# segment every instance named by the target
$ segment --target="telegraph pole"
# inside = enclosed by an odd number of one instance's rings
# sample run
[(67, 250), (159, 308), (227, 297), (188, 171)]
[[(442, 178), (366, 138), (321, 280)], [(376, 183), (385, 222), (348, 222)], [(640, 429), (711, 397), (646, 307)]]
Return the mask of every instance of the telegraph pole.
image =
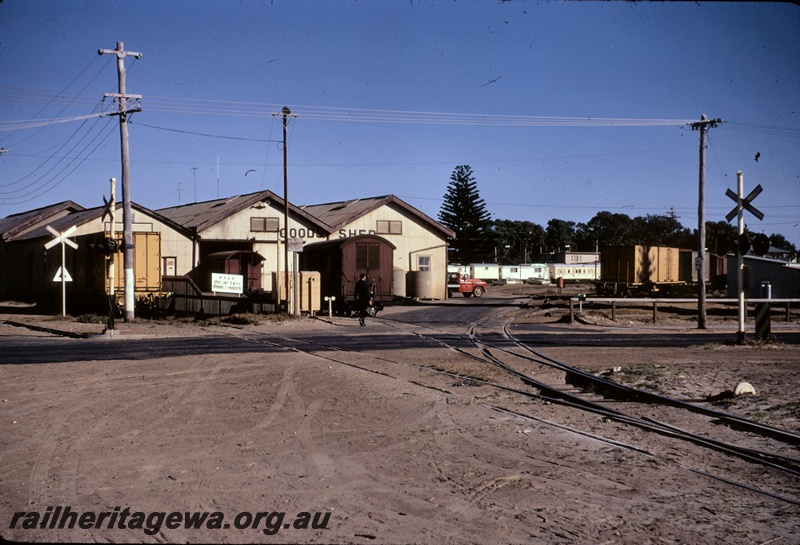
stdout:
[(715, 127), (724, 121), (720, 119), (708, 120), (706, 116), (702, 114), (701, 121), (692, 124), (692, 130), (700, 130), (699, 167), (699, 190), (698, 213), (698, 256), (696, 265), (698, 282), (698, 329), (706, 329), (706, 277), (706, 257), (705, 253), (706, 233), (706, 228), (704, 215), (705, 199), (705, 152), (707, 145), (707, 131), (709, 127)]
[(129, 165), (127, 115), (131, 113), (141, 111), (141, 106), (130, 110), (127, 109), (127, 99), (140, 100), (142, 95), (126, 95), (126, 76), (124, 60), (126, 56), (133, 56), (138, 59), (143, 55), (137, 52), (125, 52), (123, 42), (117, 42), (116, 50), (101, 49), (97, 51), (99, 55), (112, 54), (117, 56), (117, 65), (119, 94), (108, 94), (104, 96), (117, 98), (119, 105), (118, 113), (120, 122), (122, 173), (121, 181), (123, 201), (124, 292), (125, 308), (125, 321), (128, 322), (134, 319), (134, 249), (132, 227), (132, 212), (130, 196), (130, 170)]
[(283, 148), (284, 198), (284, 262), (285, 268), (284, 279), (285, 283), (287, 307), (285, 312), (289, 313), (289, 231), (289, 211), (288, 188), (288, 158), (287, 135), (287, 129), (288, 119), (291, 115), (291, 111), (289, 107), (284, 106), (281, 111), (283, 130)]

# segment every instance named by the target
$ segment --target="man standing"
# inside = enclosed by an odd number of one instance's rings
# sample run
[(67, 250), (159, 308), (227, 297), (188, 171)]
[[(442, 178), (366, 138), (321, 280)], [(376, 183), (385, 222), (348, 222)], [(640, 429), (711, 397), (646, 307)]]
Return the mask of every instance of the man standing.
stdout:
[(365, 318), (367, 314), (367, 309), (371, 304), (372, 294), (371, 294), (369, 285), (366, 279), (366, 274), (361, 273), (359, 279), (356, 283), (354, 289), (354, 295), (356, 306), (359, 312), (359, 322), (361, 326), (365, 326)]

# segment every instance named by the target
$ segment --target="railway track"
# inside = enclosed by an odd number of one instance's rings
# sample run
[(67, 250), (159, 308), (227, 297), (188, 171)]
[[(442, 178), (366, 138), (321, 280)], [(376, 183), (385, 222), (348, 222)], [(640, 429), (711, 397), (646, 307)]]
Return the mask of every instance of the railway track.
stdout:
[[(458, 352), (473, 361), (499, 369), (514, 380), (503, 384), (441, 371), (436, 372), (495, 388), (522, 399), (534, 399), (602, 417), (602, 422), (612, 422), (637, 428), (702, 449), (707, 449), (796, 478), (800, 475), (800, 459), (796, 455), (800, 439), (798, 434), (704, 406), (630, 387), (601, 376), (597, 376), (555, 359), (526, 345), (513, 332), (514, 317), (505, 313), (469, 325), (463, 333), (383, 319), (382, 323), (419, 340), (421, 346), (438, 345)], [(346, 343), (323, 342), (274, 334), (239, 333), (239, 337), (285, 349), (304, 353), (371, 372), (389, 375), (385, 363), (434, 371), (427, 365), (385, 357), (369, 351), (369, 357), (376, 365), (363, 365), (364, 348), (354, 349)], [(800, 498), (790, 497), (673, 460), (681, 468), (799, 506)], [(560, 424), (572, 432), (591, 436), (607, 443), (658, 458), (651, 450), (647, 442), (637, 445), (615, 439), (612, 432), (603, 435)], [(687, 430), (669, 423), (668, 419), (649, 416), (647, 408), (655, 406), (663, 411), (693, 415), (692, 425), (698, 429)], [(519, 418), (552, 424), (541, 417), (508, 407), (484, 403), (487, 408)], [(758, 436), (763, 448), (753, 448), (736, 443), (736, 436), (744, 440), (743, 433)], [(722, 429), (727, 430), (727, 438), (715, 438)], [(520, 387), (514, 387), (513, 381), (520, 381)]]

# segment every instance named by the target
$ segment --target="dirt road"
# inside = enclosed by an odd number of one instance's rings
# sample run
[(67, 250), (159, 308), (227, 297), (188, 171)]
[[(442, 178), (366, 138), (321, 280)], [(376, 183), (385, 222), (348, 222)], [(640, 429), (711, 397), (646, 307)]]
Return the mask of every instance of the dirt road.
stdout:
[[(447, 346), (426, 342), (394, 348), (398, 336), (415, 335), (390, 312), (358, 329), (354, 319), (271, 321), (240, 326), (151, 323), (122, 324), (119, 338), (69, 339), (0, 322), (0, 342), (60, 342), (65, 346), (167, 337), (219, 336), (251, 342), (253, 350), (175, 357), (164, 354), (143, 360), (83, 361), (0, 366), (0, 537), (16, 541), (380, 543), (683, 543), (800, 543), (800, 478), (588, 414), (484, 385), (470, 377), (520, 388), (521, 383)], [(553, 344), (546, 354), (598, 374), (619, 366), (618, 377), (675, 396), (701, 400), (748, 380), (758, 393), (730, 400), (726, 410), (800, 433), (800, 345), (696, 346), (681, 348), (573, 348)], [(320, 346), (314, 351), (282, 348), (281, 338), (310, 338), (317, 334), (337, 339), (343, 350)], [(98, 326), (72, 323), (50, 324), (81, 331)], [(759, 437), (736, 435), (756, 448), (765, 446)], [(592, 326), (574, 325), (578, 333)]]

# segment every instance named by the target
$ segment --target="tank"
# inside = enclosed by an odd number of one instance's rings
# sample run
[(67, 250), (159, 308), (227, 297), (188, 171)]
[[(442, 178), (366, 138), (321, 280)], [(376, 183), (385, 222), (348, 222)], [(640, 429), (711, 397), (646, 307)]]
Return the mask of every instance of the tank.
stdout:
[(432, 273), (429, 271), (409, 271), (408, 275), (409, 287), (410, 287), (409, 294), (410, 297), (422, 299), (433, 299), (433, 284)]
[(400, 297), (406, 297), (407, 290), (406, 285), (407, 280), (406, 277), (408, 272), (402, 269), (395, 268), (393, 272), (393, 295)]

